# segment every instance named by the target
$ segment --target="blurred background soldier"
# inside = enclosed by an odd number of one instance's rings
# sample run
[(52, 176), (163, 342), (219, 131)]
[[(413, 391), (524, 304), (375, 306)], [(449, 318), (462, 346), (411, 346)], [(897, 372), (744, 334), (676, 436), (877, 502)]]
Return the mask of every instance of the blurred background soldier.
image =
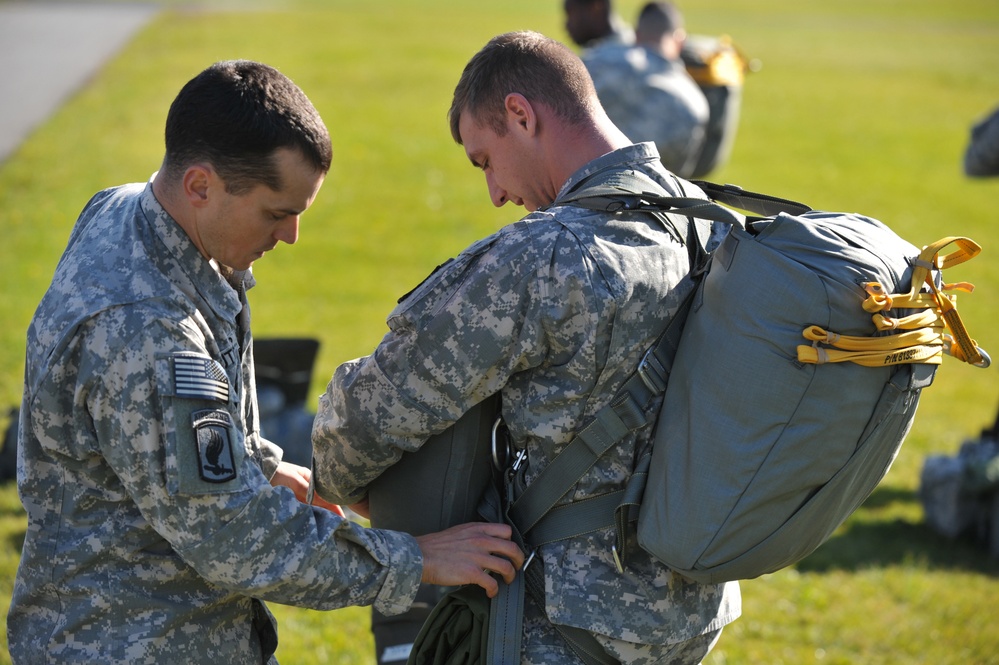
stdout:
[(606, 42), (583, 51), (582, 58), (592, 78), (600, 100), (612, 121), (634, 142), (651, 141), (655, 143), (665, 168), (683, 177), (691, 177), (699, 160), (709, 118), (709, 106), (704, 94), (688, 73), (680, 54), (686, 37), (681, 13), (669, 2), (647, 3), (640, 13), (636, 28), (636, 44), (632, 46)]
[(731, 153), (738, 127), (745, 74), (761, 67), (758, 60), (747, 60), (727, 36), (687, 35), (683, 15), (672, 2), (649, 2), (640, 11), (635, 32), (624, 26), (611, 7), (610, 0), (565, 0), (566, 29), (573, 42), (582, 47), (581, 56), (593, 79), (601, 102), (614, 122), (635, 142), (655, 141), (665, 167), (683, 177), (702, 177), (726, 163)]
[(611, 43), (631, 45), (635, 38), (633, 29), (613, 11), (610, 0), (565, 0), (563, 5), (566, 21), (566, 30), (572, 40), (580, 47), (589, 48)]

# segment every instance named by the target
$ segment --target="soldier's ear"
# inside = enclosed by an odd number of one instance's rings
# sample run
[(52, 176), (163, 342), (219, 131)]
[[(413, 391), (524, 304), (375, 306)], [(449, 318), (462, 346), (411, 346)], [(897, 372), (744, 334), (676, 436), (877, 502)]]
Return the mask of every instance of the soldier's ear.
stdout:
[(511, 129), (526, 132), (528, 136), (533, 136), (536, 131), (537, 125), (537, 116), (534, 108), (530, 101), (523, 95), (519, 93), (509, 93), (504, 100), (508, 127)]
[(200, 208), (208, 204), (214, 182), (217, 176), (211, 166), (207, 164), (195, 164), (188, 167), (184, 173), (182, 180), (182, 186), (185, 198), (191, 206)]

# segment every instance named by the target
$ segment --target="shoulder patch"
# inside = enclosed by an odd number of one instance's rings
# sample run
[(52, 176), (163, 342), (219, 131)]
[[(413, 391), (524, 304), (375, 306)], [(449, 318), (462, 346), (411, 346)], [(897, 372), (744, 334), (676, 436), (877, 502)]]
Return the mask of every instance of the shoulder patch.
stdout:
[(228, 412), (221, 410), (201, 410), (192, 413), (191, 417), (197, 454), (199, 475), (203, 481), (211, 483), (224, 483), (236, 478), (236, 470), (231, 438), (232, 420)]
[(173, 365), (174, 383), (177, 396), (186, 398), (214, 400), (228, 403), (230, 395), (230, 388), (227, 376), (222, 366), (215, 360), (206, 356), (186, 354), (173, 356)]

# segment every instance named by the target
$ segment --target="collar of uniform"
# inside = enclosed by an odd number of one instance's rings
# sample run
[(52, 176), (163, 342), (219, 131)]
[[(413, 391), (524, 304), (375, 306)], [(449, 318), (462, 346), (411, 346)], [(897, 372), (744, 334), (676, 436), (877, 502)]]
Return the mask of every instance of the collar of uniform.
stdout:
[(192, 285), (218, 314), (229, 320), (234, 320), (242, 308), (238, 286), (241, 282), (245, 290), (255, 285), (250, 270), (236, 271), (228, 281), (200, 252), (183, 229), (163, 208), (154, 195), (151, 180), (147, 183), (141, 198), (141, 207), (145, 217), (153, 231)]
[(584, 180), (596, 173), (610, 169), (618, 169), (629, 166), (633, 167), (643, 162), (658, 163), (661, 158), (653, 142), (645, 142), (624, 147), (610, 152), (589, 162), (571, 176), (562, 187), (553, 205), (559, 205), (559, 200), (571, 192)]

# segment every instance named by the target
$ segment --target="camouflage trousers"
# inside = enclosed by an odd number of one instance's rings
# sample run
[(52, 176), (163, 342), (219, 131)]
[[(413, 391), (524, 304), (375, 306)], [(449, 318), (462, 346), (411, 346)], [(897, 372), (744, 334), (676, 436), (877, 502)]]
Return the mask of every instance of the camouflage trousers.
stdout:
[[(624, 665), (699, 665), (720, 638), (722, 630), (718, 629), (701, 635), (686, 641), (667, 645), (650, 645), (629, 642), (595, 634), (598, 641), (610, 655)], [(522, 665), (579, 665), (580, 661), (557, 633), (529, 594), (525, 594), (524, 609), (524, 632), (522, 644)]]

